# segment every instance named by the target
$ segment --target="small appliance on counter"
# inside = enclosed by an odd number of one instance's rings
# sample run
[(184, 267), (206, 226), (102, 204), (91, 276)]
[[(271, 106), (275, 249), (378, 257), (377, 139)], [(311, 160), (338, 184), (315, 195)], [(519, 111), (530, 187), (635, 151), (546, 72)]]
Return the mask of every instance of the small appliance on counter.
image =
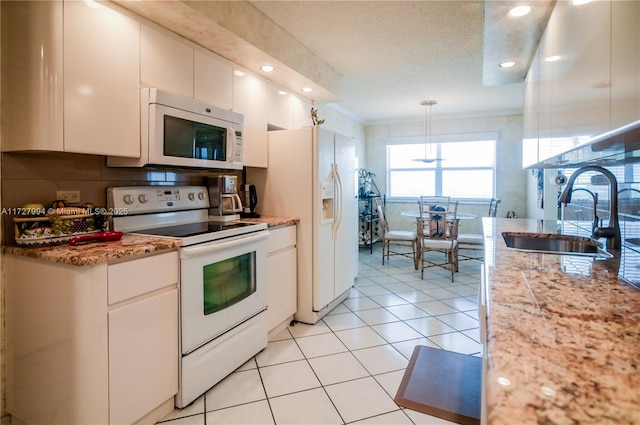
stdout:
[(256, 189), (255, 185), (251, 184), (244, 184), (245, 194), (245, 206), (243, 212), (240, 214), (241, 218), (259, 218), (261, 215), (255, 212), (258, 201)]
[(210, 203), (209, 214), (212, 221), (234, 221), (240, 219), (240, 214), (243, 210), (242, 202), (238, 194), (237, 181), (237, 177), (229, 175), (220, 175), (222, 176), (211, 177), (207, 178), (207, 183)]

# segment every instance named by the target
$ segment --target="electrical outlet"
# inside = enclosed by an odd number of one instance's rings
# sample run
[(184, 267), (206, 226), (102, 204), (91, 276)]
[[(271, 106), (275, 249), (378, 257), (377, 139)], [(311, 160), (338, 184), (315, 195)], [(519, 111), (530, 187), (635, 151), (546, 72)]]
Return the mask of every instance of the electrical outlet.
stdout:
[(64, 200), (70, 203), (80, 203), (81, 201), (81, 192), (78, 190), (70, 190), (68, 191), (57, 191), (56, 194), (56, 199), (60, 200)]

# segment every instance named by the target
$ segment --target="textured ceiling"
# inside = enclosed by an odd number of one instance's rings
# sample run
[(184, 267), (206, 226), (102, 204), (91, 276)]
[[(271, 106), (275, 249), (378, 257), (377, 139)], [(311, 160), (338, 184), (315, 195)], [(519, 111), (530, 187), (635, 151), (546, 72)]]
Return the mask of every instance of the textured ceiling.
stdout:
[[(522, 112), (522, 82), (541, 33), (540, 26), (546, 24), (546, 18), (535, 22), (533, 37), (522, 27), (515, 27), (501, 15), (492, 14), (491, 32), (488, 38), (484, 36), (485, 1), (252, 1), (252, 4), (342, 75), (343, 85), (338, 105), (366, 123), (409, 119), (425, 112), (419, 101), (426, 99), (438, 100), (438, 104), (433, 107), (433, 116), (482, 116)], [(516, 72), (497, 69), (497, 62), (483, 71), (483, 47), (493, 49), (492, 61), (508, 48), (510, 60), (517, 51), (520, 69)], [(511, 1), (489, 1), (487, 7), (502, 9), (517, 2)], [(540, 9), (537, 5), (535, 16), (540, 16)], [(509, 74), (509, 78), (501, 77), (500, 73)], [(539, 1), (539, 6), (550, 3)], [(484, 79), (491, 82), (485, 86)]]
[[(518, 0), (468, 1), (464, 0), (372, 1), (147, 1), (113, 0), (118, 3), (250, 69), (257, 69), (260, 61), (272, 58), (277, 70), (266, 77), (292, 89), (305, 80), (318, 87), (314, 98), (321, 102), (329, 102), (365, 124), (414, 120), (425, 115), (421, 100), (433, 99), (439, 102), (432, 109), (433, 117), (469, 117), (521, 113), (523, 102), (523, 79), (546, 20), (541, 17), (531, 26), (503, 22), (504, 14), (489, 11), (491, 22), (485, 22), (485, 7), (494, 9), (522, 3)], [(492, 53), (491, 60), (502, 56), (500, 52), (517, 52), (527, 64), (504, 78), (496, 67), (486, 65), (488, 48)], [(534, 17), (543, 9), (535, 4), (547, 6), (554, 1), (538, 0), (534, 2)]]

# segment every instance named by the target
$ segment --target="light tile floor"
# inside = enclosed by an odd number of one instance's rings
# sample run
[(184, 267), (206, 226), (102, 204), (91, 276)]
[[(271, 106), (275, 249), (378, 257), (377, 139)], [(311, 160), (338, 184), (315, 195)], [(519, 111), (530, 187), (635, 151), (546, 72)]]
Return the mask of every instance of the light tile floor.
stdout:
[(380, 244), (375, 244), (373, 254), (362, 248), (359, 254), (359, 273), (349, 297), (314, 326), (298, 323), (286, 329), (270, 341), (266, 348), (186, 408), (176, 410), (161, 421), (162, 425), (195, 424), (330, 424), (364, 423), (373, 424), (452, 424), (444, 420), (399, 407), (393, 400), (415, 345), (424, 345), (476, 356), (481, 355), (477, 314), (477, 293), (480, 281), (480, 262), (476, 260), (462, 261), (452, 284), (448, 270), (441, 268), (427, 268), (423, 281), (409, 258), (393, 257), (382, 267)]

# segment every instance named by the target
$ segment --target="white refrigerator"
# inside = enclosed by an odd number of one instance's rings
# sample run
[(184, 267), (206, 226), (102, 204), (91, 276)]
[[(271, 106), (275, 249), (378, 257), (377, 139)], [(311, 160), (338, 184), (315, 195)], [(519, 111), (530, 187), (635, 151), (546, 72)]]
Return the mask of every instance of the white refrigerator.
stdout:
[(269, 132), (268, 145), (268, 169), (247, 168), (246, 181), (255, 185), (258, 196), (258, 213), (267, 216), (299, 217), (300, 221), (297, 227), (297, 312), (294, 317), (297, 321), (313, 324), (346, 298), (357, 274), (358, 255), (355, 141), (351, 138), (315, 126), (300, 129)]

